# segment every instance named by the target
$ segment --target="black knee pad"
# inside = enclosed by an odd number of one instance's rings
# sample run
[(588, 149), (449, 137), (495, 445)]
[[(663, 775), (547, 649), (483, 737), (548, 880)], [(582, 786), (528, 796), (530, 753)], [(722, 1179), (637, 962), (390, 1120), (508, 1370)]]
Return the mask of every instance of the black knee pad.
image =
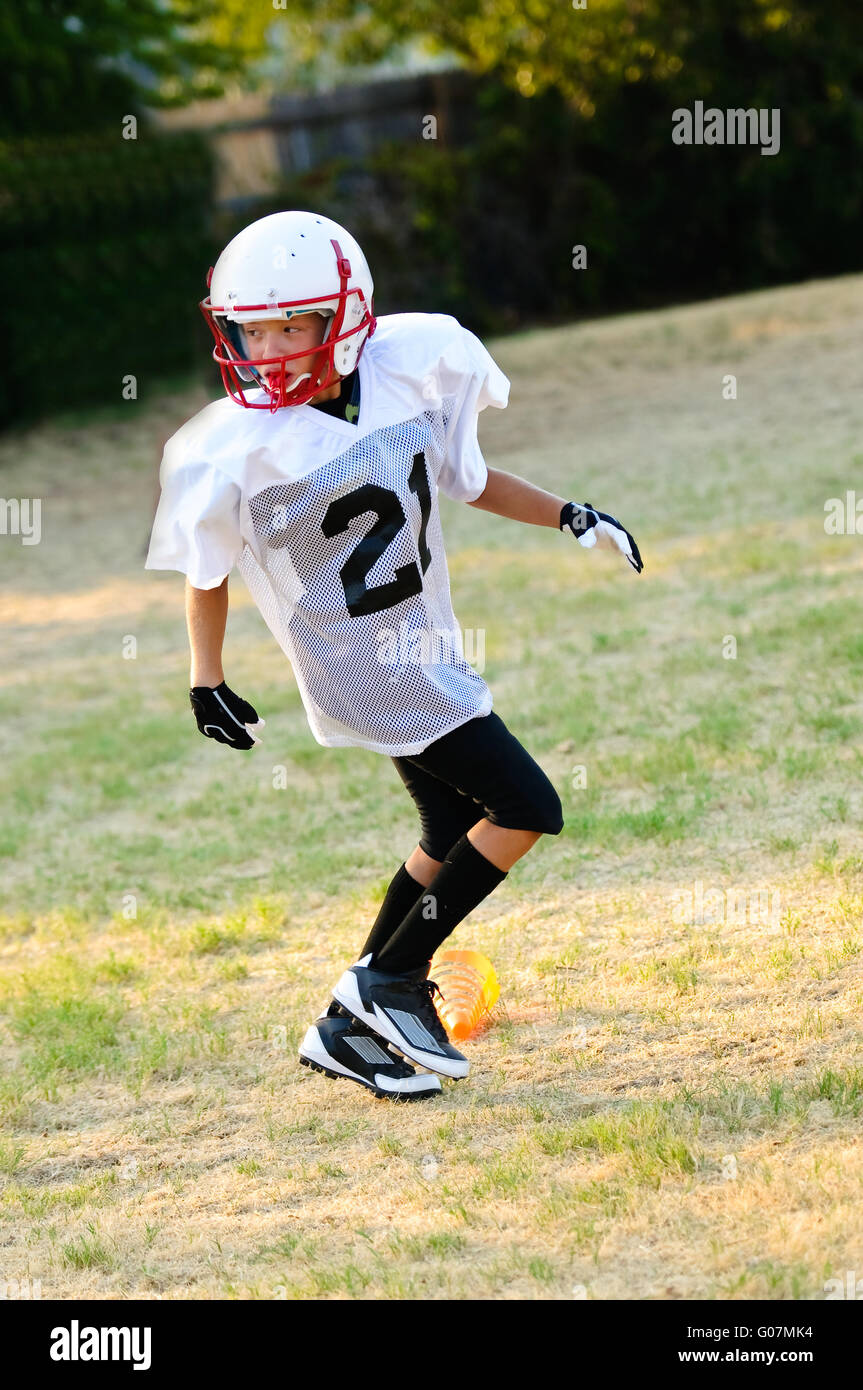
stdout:
[(519, 829), (544, 834), (559, 835), (564, 825), (561, 800), (551, 782), (546, 780), (545, 784), (532, 788), (530, 796), (526, 794), (507, 805), (506, 810), (498, 814), (490, 813), (488, 819), (504, 828)]
[(537, 765), (536, 774), (531, 780), (530, 787), (525, 789), (526, 808), (529, 812), (529, 819), (524, 822), (522, 828), (546, 834), (557, 835), (561, 832), (564, 823), (561, 799), (549, 778)]
[(560, 797), (550, 782), (547, 794), (537, 808), (538, 823), (532, 827), (546, 834), (557, 835), (561, 833), (564, 825), (562, 806)]

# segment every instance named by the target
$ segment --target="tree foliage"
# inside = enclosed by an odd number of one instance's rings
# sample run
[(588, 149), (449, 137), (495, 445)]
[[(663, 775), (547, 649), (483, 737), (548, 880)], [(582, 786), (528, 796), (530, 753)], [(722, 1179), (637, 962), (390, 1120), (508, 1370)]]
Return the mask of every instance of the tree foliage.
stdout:
[(676, 99), (775, 105), (805, 99), (859, 99), (863, 90), (863, 9), (857, 0), (583, 0), (516, 0), (347, 0), (267, 0), (255, 5), (240, 0), (17, 0), (0, 12), (0, 38), (6, 62), (0, 106), (0, 135), (96, 128), (121, 107), (182, 101), (219, 92), (226, 78), (252, 80), (262, 63), (281, 86), (303, 85), (320, 60), (340, 60), (357, 71), (419, 42), (436, 54), (447, 53), (477, 73), (493, 73), (526, 98), (553, 88), (588, 119), (620, 87), (644, 85), (673, 92)]
[(858, 97), (863, 56), (863, 11), (858, 0), (587, 0), (583, 8), (574, 8), (580, 0), (416, 0), (401, 0), (314, 0), (279, 0), (281, 8), (249, 8), (247, 0), (223, 0), (209, 30), (220, 45), (240, 44), (247, 57), (273, 46), (280, 24), (290, 29), (284, 77), (289, 81), (293, 66), (308, 63), (321, 52), (334, 53), (346, 63), (360, 66), (383, 59), (405, 43), (423, 39), (431, 52), (448, 52), (476, 72), (494, 72), (527, 98), (554, 87), (586, 118), (619, 86), (641, 84), (672, 88), (684, 98), (711, 100), (723, 91), (746, 92), (747, 103), (777, 105), (782, 97), (793, 99), (798, 81), (824, 95), (851, 82)]
[(220, 76), (236, 70), (241, 58), (209, 35), (218, 0), (167, 0), (16, 0), (0, 9), (0, 49), (4, 58), (4, 79), (0, 92), (0, 137), (31, 137), (97, 129), (139, 110), (142, 103), (179, 102), (218, 91)]

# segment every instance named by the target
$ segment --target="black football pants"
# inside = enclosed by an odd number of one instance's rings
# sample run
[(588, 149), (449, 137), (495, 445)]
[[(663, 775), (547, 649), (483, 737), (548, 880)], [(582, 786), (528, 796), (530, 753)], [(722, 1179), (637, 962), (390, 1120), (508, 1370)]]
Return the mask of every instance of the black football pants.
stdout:
[(484, 818), (501, 827), (558, 835), (564, 826), (561, 801), (548, 777), (495, 712), (472, 719), (430, 744), (423, 752), (410, 757), (391, 758), (417, 807), (421, 823), (420, 848), (433, 859), (443, 861), (448, 851), (472, 825)]

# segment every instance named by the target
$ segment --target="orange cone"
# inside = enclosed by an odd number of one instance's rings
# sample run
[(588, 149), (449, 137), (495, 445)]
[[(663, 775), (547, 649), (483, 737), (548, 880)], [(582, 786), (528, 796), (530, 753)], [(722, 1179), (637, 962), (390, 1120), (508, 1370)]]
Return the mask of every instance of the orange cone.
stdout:
[(438, 983), (442, 998), (437, 1001), (437, 1012), (452, 1042), (457, 1043), (471, 1036), (487, 1016), (499, 997), (500, 989), (494, 968), (489, 960), (478, 951), (450, 949), (437, 954), (432, 962), (428, 978)]

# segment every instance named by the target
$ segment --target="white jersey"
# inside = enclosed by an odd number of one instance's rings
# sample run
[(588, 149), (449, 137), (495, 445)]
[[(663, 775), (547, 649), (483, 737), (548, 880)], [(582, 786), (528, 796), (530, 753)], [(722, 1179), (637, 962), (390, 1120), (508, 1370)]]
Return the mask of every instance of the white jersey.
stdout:
[(478, 339), (449, 315), (409, 313), (382, 317), (361, 355), (359, 420), (355, 425), (307, 405), (269, 411), (249, 410), (226, 397), (204, 408), (168, 441), (161, 466), (162, 489), (145, 567), (181, 570), (195, 588), (214, 589), (237, 564), (264, 619), (291, 662), (311, 730), (320, 745), (355, 745), (392, 756), (411, 756), (470, 719), (491, 712), (491, 693), (481, 676), (468, 664), (453, 613), (437, 496), (438, 487), (455, 500), (474, 501), (486, 488), (487, 470), (477, 439), (477, 414), (488, 405), (505, 407), (510, 384)]

